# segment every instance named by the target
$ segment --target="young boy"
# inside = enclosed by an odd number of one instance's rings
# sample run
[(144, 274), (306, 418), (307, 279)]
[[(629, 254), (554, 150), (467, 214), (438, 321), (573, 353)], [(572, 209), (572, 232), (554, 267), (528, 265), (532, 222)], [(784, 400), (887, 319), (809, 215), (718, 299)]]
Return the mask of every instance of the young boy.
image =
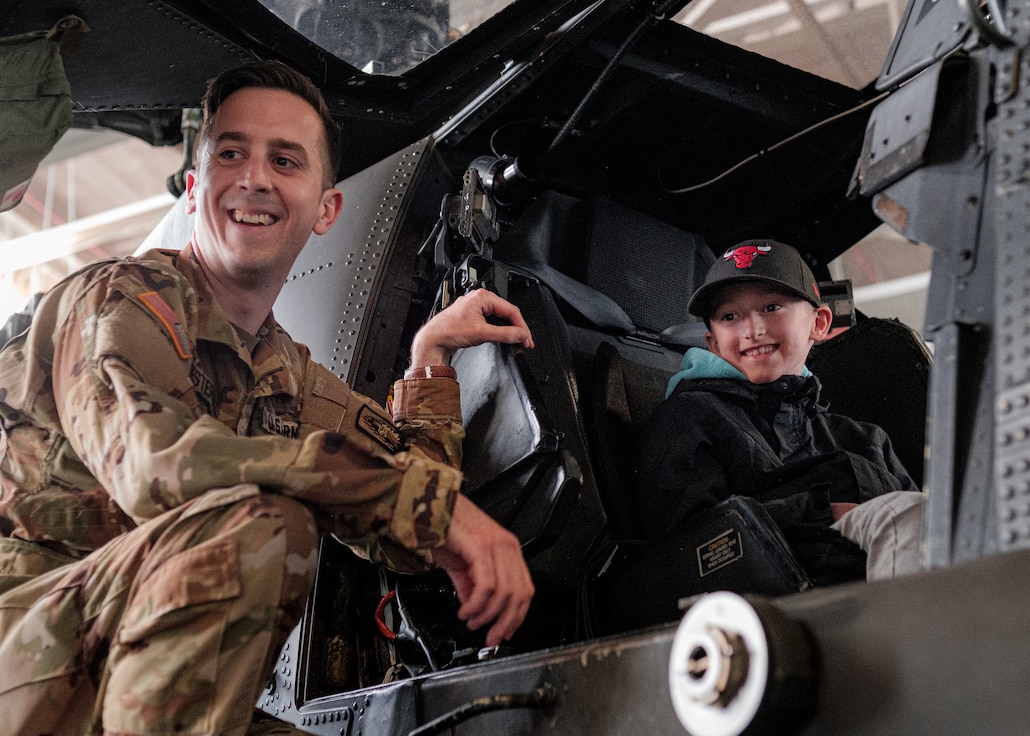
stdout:
[(641, 437), (636, 498), (637, 524), (648, 539), (666, 536), (695, 514), (734, 494), (754, 497), (763, 503), (814, 580), (824, 584), (865, 576), (872, 581), (921, 570), (925, 494), (920, 493), (896, 457), (886, 433), (877, 426), (829, 413), (819, 401), (820, 384), (804, 365), (812, 344), (826, 337), (832, 320), (831, 310), (821, 303), (814, 275), (794, 248), (774, 241), (751, 240), (729, 249), (713, 266), (687, 306), (690, 312), (705, 320), (707, 349), (692, 348), (684, 355), (682, 370), (671, 378), (665, 401), (658, 407)]

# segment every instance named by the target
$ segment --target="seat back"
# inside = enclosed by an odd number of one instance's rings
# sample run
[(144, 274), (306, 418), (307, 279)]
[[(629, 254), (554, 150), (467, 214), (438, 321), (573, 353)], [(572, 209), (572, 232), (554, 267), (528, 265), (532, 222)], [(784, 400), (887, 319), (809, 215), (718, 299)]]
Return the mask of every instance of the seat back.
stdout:
[(922, 486), (924, 474), (928, 391), (931, 356), (927, 346), (913, 329), (896, 320), (867, 318), (837, 336), (813, 347), (807, 365), (822, 383), (822, 396), (832, 412), (881, 426), (890, 438), (896, 454), (918, 487)]
[(495, 263), (482, 277), (519, 309), (534, 335), (535, 349), (526, 351), (489, 344), (457, 351), (451, 360), (460, 381), (466, 436), (463, 452), (463, 468), (467, 481), (467, 492), (476, 503), (519, 537), (532, 572), (539, 578), (574, 589), (578, 583), (584, 559), (604, 531), (606, 520), (587, 449), (577, 381), (573, 370), (567, 329), (548, 288), (532, 277)]
[(698, 321), (687, 312), (688, 297), (702, 282), (715, 257), (703, 236), (677, 228), (612, 200), (598, 199), (581, 204), (581, 216), (586, 247), (565, 253), (565, 270), (571, 275), (612, 298), (622, 306), (641, 333), (657, 335), (670, 326)]
[(698, 321), (686, 312), (689, 295), (700, 284), (715, 257), (702, 236), (678, 228), (608, 199), (586, 200), (546, 191), (528, 205), (526, 213), (493, 245), (495, 258), (530, 272), (552, 288), (571, 323), (589, 326), (611, 335), (639, 334), (653, 337), (672, 325)]
[(598, 347), (594, 364), (593, 379), (586, 415), (594, 463), (604, 503), (607, 510), (611, 535), (617, 539), (635, 539), (639, 537), (635, 522), (632, 498), (635, 476), (637, 431), (647, 420), (664, 397), (668, 380), (672, 373), (671, 369), (627, 360), (611, 342), (603, 342)]

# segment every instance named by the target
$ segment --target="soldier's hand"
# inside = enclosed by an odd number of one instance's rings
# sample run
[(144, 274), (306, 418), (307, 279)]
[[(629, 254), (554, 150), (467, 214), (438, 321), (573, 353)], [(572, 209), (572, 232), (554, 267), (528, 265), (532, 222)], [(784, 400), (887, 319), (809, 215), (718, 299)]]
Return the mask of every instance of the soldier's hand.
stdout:
[(486, 638), (487, 646), (496, 646), (513, 635), (525, 618), (535, 590), (517, 538), (501, 526), (463, 495), (458, 494), (446, 543), (432, 552), (436, 563), (447, 572), (453, 582), (461, 605), (457, 615), (472, 631), (492, 623)]
[(534, 346), (530, 330), (517, 307), (486, 289), (476, 289), (468, 294), (461, 296), (445, 309), (438, 313), (417, 332), (413, 340), (411, 353), (412, 367), (448, 364), (451, 356), (456, 350), (489, 342), (508, 344), (520, 344), (527, 349)]

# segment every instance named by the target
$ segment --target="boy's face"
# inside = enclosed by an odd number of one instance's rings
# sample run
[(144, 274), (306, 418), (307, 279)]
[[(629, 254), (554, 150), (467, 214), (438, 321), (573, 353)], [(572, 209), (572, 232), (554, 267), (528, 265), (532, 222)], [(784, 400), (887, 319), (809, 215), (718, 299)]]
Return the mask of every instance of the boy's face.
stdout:
[(743, 373), (750, 382), (759, 384), (772, 382), (784, 374), (800, 375), (812, 344), (826, 337), (832, 318), (832, 311), (826, 306), (815, 307), (806, 300), (766, 283), (731, 283), (717, 294), (706, 339), (709, 349)]

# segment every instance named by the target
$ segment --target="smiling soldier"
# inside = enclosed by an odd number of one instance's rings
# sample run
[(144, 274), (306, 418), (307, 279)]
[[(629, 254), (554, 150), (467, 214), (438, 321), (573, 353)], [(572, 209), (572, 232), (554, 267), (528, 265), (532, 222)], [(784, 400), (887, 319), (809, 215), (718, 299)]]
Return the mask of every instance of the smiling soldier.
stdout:
[(518, 541), (460, 494), (461, 423), (457, 384), (447, 362), (455, 349), (490, 341), (533, 347), (531, 334), (516, 307), (482, 289), (462, 298), (424, 325), (412, 343), (410, 376), (396, 382), (393, 417), (319, 366), (276, 323), (271, 308), (308, 236), (328, 232), (340, 214), (343, 194), (332, 186), (339, 164), (338, 131), (318, 91), (308, 80), (280, 63), (256, 63), (218, 76), (207, 89), (196, 171), (187, 176), (187, 210), (196, 214), (194, 236), (180, 252), (152, 251), (135, 258), (98, 261), (58, 285), (40, 303), (31, 328), (0, 352), (0, 525), (0, 720), (7, 734), (243, 734), (252, 728), (253, 707), (281, 645), (301, 615), (313, 581), (318, 537), (327, 532), (364, 547), (372, 558), (415, 567), (430, 560), (450, 574), (461, 602), (459, 615), (472, 629), (487, 627), (488, 645), (509, 638), (524, 619), (534, 590)]

